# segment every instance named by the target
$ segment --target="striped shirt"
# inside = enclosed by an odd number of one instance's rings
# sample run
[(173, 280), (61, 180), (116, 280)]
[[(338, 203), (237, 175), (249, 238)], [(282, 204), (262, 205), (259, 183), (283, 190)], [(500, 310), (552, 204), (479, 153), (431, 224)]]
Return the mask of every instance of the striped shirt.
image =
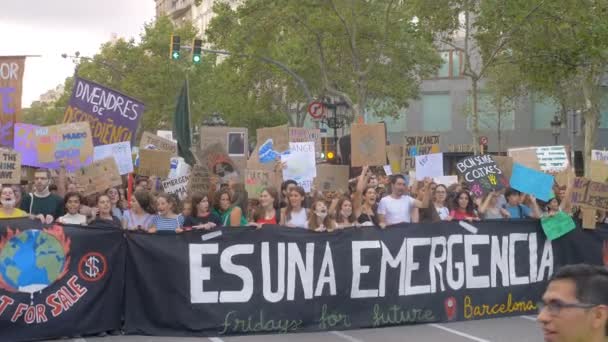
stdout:
[(176, 217), (172, 218), (163, 217), (159, 215), (155, 215), (152, 221), (152, 225), (156, 227), (158, 231), (164, 230), (166, 231), (175, 230), (178, 228), (182, 228), (184, 223), (184, 216), (180, 214)]

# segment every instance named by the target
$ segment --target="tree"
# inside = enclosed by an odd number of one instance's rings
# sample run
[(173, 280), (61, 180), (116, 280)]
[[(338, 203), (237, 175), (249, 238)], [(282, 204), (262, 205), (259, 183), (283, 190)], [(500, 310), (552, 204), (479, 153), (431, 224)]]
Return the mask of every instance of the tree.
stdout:
[[(261, 73), (254, 86), (274, 86), (283, 91), (283, 106), (297, 105), (297, 124), (301, 124), (305, 115), (301, 115), (309, 97), (306, 90), (318, 98), (328, 95), (341, 98), (353, 109), (353, 118), (363, 115), (369, 99), (387, 98), (400, 107), (407, 106), (408, 100), (417, 96), (421, 79), (434, 73), (440, 61), (432, 45), (432, 37), (417, 28), (407, 2), (391, 0), (376, 1), (320, 0), (250, 0), (234, 10), (226, 4), (218, 4), (213, 8), (217, 14), (207, 31), (208, 40), (215, 48), (229, 51), (233, 54), (226, 59), (239, 66), (238, 72), (252, 72)], [(279, 61), (294, 73), (290, 74), (264, 61), (269, 59)], [(305, 82), (294, 82), (298, 75)]]
[[(511, 55), (511, 62), (517, 65), (530, 89), (555, 98), (565, 107), (582, 110), (585, 124), (584, 128), (585, 144), (584, 148), (585, 170), (587, 176), (590, 170), (591, 151), (595, 145), (599, 123), (600, 104), (604, 89), (601, 80), (608, 70), (608, 23), (605, 19), (608, 9), (608, 2), (601, 0), (559, 0), (561, 1), (544, 2), (538, 11), (526, 21), (519, 25), (518, 30), (521, 34), (511, 37), (509, 48)], [(521, 15), (528, 2), (523, 0), (517, 0), (506, 2), (495, 0), (484, 1), (488, 8), (485, 19), (481, 26), (487, 41), (493, 39)]]

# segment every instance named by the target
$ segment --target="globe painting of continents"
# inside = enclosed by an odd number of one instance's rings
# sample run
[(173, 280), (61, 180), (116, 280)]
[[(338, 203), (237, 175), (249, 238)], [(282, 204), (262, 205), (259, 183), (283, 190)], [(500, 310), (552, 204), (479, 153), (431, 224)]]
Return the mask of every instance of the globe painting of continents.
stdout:
[(70, 240), (66, 238), (61, 227), (57, 226), (50, 229), (40, 230), (27, 230), (14, 233), (11, 229), (7, 230), (7, 235), (0, 240), (0, 287), (12, 292), (23, 292), (32, 294), (46, 288), (65, 275), (69, 261), (68, 253)]

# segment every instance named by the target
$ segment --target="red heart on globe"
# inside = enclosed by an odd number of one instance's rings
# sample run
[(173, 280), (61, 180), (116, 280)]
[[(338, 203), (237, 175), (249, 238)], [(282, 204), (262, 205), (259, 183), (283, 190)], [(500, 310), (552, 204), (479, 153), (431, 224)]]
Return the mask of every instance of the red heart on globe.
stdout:
[(444, 305), (446, 314), (449, 321), (450, 321), (454, 319), (456, 315), (457, 305), (456, 299), (454, 297), (450, 297), (445, 299)]

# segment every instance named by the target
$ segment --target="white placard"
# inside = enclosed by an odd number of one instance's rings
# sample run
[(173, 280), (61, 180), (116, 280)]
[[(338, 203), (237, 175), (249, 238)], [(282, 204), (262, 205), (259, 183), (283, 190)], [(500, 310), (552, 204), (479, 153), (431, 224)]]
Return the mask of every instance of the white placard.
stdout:
[(450, 185), (458, 183), (458, 176), (454, 175), (451, 175), (447, 176), (433, 177), (433, 182), (436, 184), (440, 184), (449, 187)]
[(593, 160), (604, 161), (602, 162), (608, 163), (608, 151), (596, 150), (592, 150), (592, 156), (591, 154), (592, 160)]
[(131, 151), (131, 147), (130, 142), (126, 141), (127, 142), (122, 142), (113, 144), (96, 146), (94, 148), (94, 161), (98, 161), (112, 156), (115, 160), (120, 175), (125, 175), (133, 172), (133, 163)]
[(568, 158), (566, 150), (564, 146), (547, 146), (543, 147), (537, 147), (536, 152), (539, 164), (541, 171), (548, 172), (559, 172), (567, 169), (569, 165)]
[(434, 154), (431, 154), (416, 156), (416, 180), (422, 180), (427, 177), (438, 177), (444, 175), (443, 170), (443, 153), (438, 153)]
[(303, 180), (313, 180), (316, 176), (316, 167), (315, 146), (315, 142), (296, 142), (298, 143), (289, 142), (290, 149), (290, 153), (286, 155), (281, 155), (281, 160), (286, 163), (286, 168), (283, 169), (283, 179), (287, 180), (291, 179), (296, 181)]
[(391, 165), (385, 165), (383, 166), (386, 176), (391, 176), (393, 174)]
[(170, 194), (174, 194), (178, 196), (181, 201), (186, 198), (188, 194), (188, 190), (189, 176), (184, 176), (178, 177), (176, 178), (168, 179), (162, 182), (162, 187), (165, 192)]

